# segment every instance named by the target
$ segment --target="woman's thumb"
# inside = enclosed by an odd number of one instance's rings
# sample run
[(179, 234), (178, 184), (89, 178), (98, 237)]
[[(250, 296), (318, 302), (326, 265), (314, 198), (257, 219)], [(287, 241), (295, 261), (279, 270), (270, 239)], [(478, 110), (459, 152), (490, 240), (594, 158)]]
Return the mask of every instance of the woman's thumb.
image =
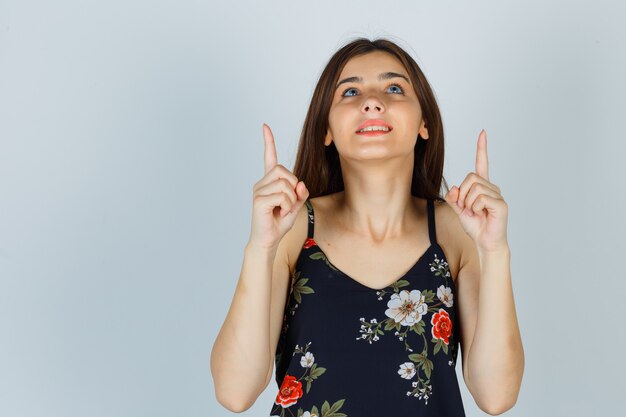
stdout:
[(295, 190), (298, 200), (292, 213), (297, 213), (304, 204), (309, 195), (308, 189), (306, 188), (305, 183), (301, 181), (297, 183)]

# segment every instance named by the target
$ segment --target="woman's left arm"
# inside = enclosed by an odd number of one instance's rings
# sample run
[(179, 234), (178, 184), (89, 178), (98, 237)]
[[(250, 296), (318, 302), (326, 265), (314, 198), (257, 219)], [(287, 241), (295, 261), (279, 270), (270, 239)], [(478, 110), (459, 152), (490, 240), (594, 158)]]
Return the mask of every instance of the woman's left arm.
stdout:
[(476, 159), (476, 172), (469, 173), (459, 187), (453, 186), (444, 198), (454, 210), (467, 236), (463, 237), (461, 264), (457, 279), (459, 310), (461, 317), (463, 364), (463, 373), (466, 384), (479, 407), (488, 414), (497, 415), (513, 407), (517, 400), (524, 370), (524, 353), (517, 319), (512, 287), (510, 267), (511, 256), (506, 233), (508, 214), (508, 206), (500, 194), (500, 188), (489, 182), (486, 142), (486, 134), (483, 130), (479, 136)]

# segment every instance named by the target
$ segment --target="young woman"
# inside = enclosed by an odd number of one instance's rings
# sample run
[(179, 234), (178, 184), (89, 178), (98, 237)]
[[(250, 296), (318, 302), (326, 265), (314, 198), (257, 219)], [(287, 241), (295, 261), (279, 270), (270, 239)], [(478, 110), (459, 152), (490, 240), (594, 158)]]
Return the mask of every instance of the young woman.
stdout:
[(404, 50), (389, 40), (357, 39), (334, 53), (316, 86), (304, 125), (293, 173), (277, 162), (273, 134), (265, 124), (265, 174), (253, 187), (253, 214), (251, 231), (234, 300), (212, 350), (211, 365), (218, 402), (233, 412), (248, 410), (271, 380), (275, 362), (278, 393), (268, 415), (282, 417), (465, 416), (455, 368), (460, 345), (464, 382), (480, 409), (495, 416), (511, 408), (518, 398), (524, 366), (524, 354), (515, 310), (510, 271), (510, 253), (506, 233), (508, 208), (497, 186), (489, 180), (485, 130), (478, 137), (475, 172), (469, 173), (461, 184), (440, 195), (444, 157), (443, 125), (434, 95), (420, 67)]

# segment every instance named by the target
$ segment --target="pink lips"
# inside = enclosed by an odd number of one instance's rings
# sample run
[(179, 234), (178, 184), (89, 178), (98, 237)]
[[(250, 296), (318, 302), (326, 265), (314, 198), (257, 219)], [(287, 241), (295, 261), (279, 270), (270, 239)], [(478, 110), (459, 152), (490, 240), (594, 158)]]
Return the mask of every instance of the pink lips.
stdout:
[(364, 134), (370, 136), (373, 134), (377, 135), (389, 133), (384, 131), (362, 132), (358, 131), (362, 129), (371, 126), (382, 126), (387, 127), (390, 132), (393, 128), (382, 119), (369, 119), (360, 124), (355, 133), (360, 134)]
[(358, 135), (371, 137), (369, 136), (379, 136), (384, 135), (390, 133), (389, 131), (367, 131), (365, 132), (359, 132), (355, 133)]

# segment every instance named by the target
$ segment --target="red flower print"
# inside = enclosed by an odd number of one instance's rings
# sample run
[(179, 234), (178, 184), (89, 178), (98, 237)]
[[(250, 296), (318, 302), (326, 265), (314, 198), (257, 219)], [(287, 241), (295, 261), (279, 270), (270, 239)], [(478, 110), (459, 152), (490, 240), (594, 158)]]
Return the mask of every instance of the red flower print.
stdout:
[(303, 247), (306, 249), (310, 248), (312, 246), (316, 245), (316, 242), (311, 238), (307, 238), (307, 240), (305, 242)]
[(280, 405), (284, 408), (288, 407), (297, 402), (298, 399), (302, 397), (303, 393), (302, 388), (302, 383), (296, 380), (295, 376), (286, 375), (282, 382), (281, 387), (275, 401), (275, 403)]
[(432, 334), (434, 338), (440, 339), (444, 341), (446, 345), (449, 343), (449, 338), (452, 332), (452, 323), (448, 314), (446, 310), (442, 309), (438, 309), (440, 310), (431, 317), (432, 330)]

